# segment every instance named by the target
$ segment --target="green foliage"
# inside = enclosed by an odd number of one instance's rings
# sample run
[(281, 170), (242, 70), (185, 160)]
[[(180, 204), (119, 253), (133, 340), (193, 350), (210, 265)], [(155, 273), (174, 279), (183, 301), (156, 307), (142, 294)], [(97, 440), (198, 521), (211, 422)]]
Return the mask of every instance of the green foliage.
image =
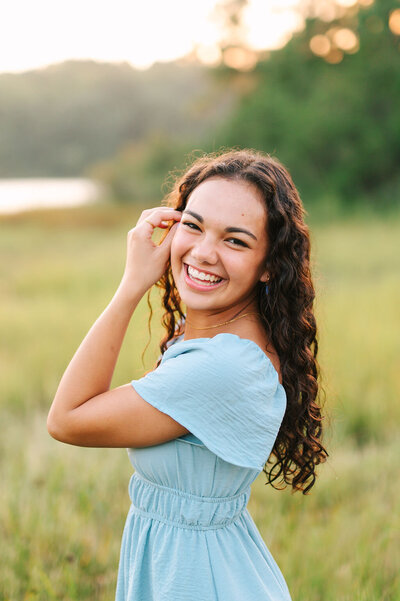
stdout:
[[(116, 65), (73, 61), (20, 75), (0, 74), (0, 177), (92, 174), (108, 185), (110, 198), (125, 203), (146, 204), (163, 195), (162, 185), (168, 172), (182, 169), (187, 154), (195, 148), (208, 151), (230, 146), (256, 148), (277, 156), (289, 169), (306, 206), (317, 205), (327, 214), (331, 211), (351, 212), (356, 205), (369, 206), (379, 211), (399, 203), (400, 117), (397, 107), (400, 103), (399, 37), (389, 30), (388, 21), (389, 12), (400, 5), (398, 0), (382, 0), (367, 7), (351, 7), (331, 23), (309, 17), (304, 31), (295, 35), (283, 49), (272, 52), (250, 72), (239, 72), (226, 67), (207, 68), (188, 60), (179, 63), (159, 64), (142, 73), (125, 64)], [(359, 37), (359, 51), (346, 54), (338, 64), (330, 64), (310, 50), (310, 38), (331, 31), (334, 27), (351, 29)], [(220, 6), (225, 19), (227, 40), (234, 43), (243, 1), (235, 1)]]
[(110, 197), (118, 203), (127, 204), (134, 203), (140, 206), (153, 204), (155, 199), (159, 199), (158, 205), (167, 191), (168, 185), (166, 181), (166, 176), (170, 171), (172, 177), (182, 169), (184, 165), (183, 161), (185, 154), (189, 152), (190, 148), (182, 143), (167, 137), (166, 135), (159, 134), (150, 136), (147, 140), (124, 147), (114, 159), (98, 164), (90, 170), (89, 174), (107, 187)]
[[(3, 539), (0, 548), (0, 599), (11, 601), (53, 599), (60, 601), (101, 601), (113, 598), (123, 525), (129, 506), (127, 486), (132, 471), (124, 450), (77, 448), (55, 442), (46, 432), (46, 414), (63, 371), (87, 331), (110, 300), (122, 276), (127, 231), (135, 224), (140, 211), (132, 207), (95, 206), (72, 210), (40, 212), (2, 219), (0, 279), (2, 301), (0, 351), (0, 393), (3, 429), (0, 441), (0, 527)], [(330, 457), (318, 470), (318, 480), (309, 497), (266, 487), (263, 473), (254, 483), (249, 508), (262, 535), (287, 580), (293, 598), (314, 601), (393, 601), (400, 599), (399, 550), (394, 537), (398, 525), (398, 468), (400, 411), (399, 346), (399, 256), (396, 245), (400, 234), (400, 215), (393, 213), (390, 218), (337, 221), (319, 223), (314, 220), (311, 229), (315, 285), (317, 289), (316, 307), (327, 426), (325, 441)], [(156, 360), (161, 333), (158, 290), (153, 290), (153, 336), (143, 364), (140, 356), (148, 341), (146, 297), (141, 302), (130, 325), (113, 380), (114, 387), (141, 376)]]
[(109, 158), (125, 145), (138, 142), (153, 133), (176, 136), (197, 135), (214, 122), (207, 105), (202, 107), (202, 99), (209, 89), (207, 70), (198, 64), (186, 65), (173, 63), (157, 64), (147, 71), (138, 71), (126, 63), (116, 64), (98, 63), (90, 61), (70, 61), (43, 69), (19, 74), (0, 74), (0, 177), (55, 176), (78, 175), (95, 163)]
[[(248, 147), (263, 150), (277, 156), (289, 169), (306, 206), (317, 205), (321, 213), (352, 213), (362, 206), (380, 211), (398, 205), (400, 197), (400, 180), (397, 167), (400, 162), (400, 119), (397, 107), (400, 102), (399, 38), (388, 29), (388, 15), (395, 4), (390, 0), (386, 0), (367, 9), (351, 9), (335, 21), (326, 23), (316, 19), (307, 19), (305, 31), (296, 35), (283, 49), (271, 53), (270, 58), (260, 61), (252, 72), (240, 72), (224, 67), (209, 70), (218, 88), (226, 91), (231, 100), (223, 118), (215, 129), (205, 131), (196, 144), (206, 152), (232, 147)], [(145, 200), (159, 192), (163, 178), (162, 169), (169, 171), (184, 164), (181, 157), (193, 147), (193, 138), (163, 138), (153, 136), (145, 139), (141, 145), (130, 146), (106, 164), (106, 169), (94, 172), (109, 184), (114, 198), (122, 200)], [(358, 33), (360, 48), (356, 53), (345, 55), (339, 64), (330, 64), (312, 53), (309, 42), (314, 35), (323, 34), (335, 27), (346, 27)]]
[[(289, 168), (306, 204), (313, 202), (327, 202), (336, 197), (345, 208), (360, 199), (381, 207), (399, 202), (400, 189), (398, 171), (400, 160), (400, 115), (398, 109), (400, 102), (400, 39), (388, 29), (388, 13), (399, 3), (386, 0), (333, 22), (325, 23), (315, 19), (309, 19), (303, 32), (297, 35), (281, 50), (273, 52), (271, 58), (260, 62), (254, 71), (248, 74), (240, 74), (239, 86), (245, 89), (237, 108), (213, 139), (213, 145), (254, 147), (276, 155)], [(308, 42), (313, 35), (323, 33), (335, 26), (352, 28), (359, 36), (360, 48), (357, 53), (345, 55), (339, 64), (329, 64), (311, 52)], [(223, 68), (220, 75), (226, 78), (229, 73)], [(231, 71), (232, 78), (237, 78), (236, 72)]]

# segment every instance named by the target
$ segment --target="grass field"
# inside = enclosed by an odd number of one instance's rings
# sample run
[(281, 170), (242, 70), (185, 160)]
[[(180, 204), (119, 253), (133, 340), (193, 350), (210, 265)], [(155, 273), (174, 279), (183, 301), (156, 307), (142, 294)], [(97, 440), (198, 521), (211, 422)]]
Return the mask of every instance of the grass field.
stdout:
[[(125, 449), (85, 449), (66, 446), (51, 439), (46, 430), (46, 415), (61, 375), (84, 335), (110, 300), (123, 272), (126, 232), (135, 225), (137, 215), (130, 209), (91, 208), (39, 213), (0, 220), (0, 370), (0, 395), (3, 428), (0, 440), (0, 513), (1, 535), (0, 556), (0, 601), (108, 601), (114, 598), (120, 540), (129, 502), (127, 488), (131, 470)], [(331, 457), (320, 467), (318, 480), (309, 497), (264, 486), (265, 477), (262, 473), (254, 484), (249, 509), (287, 581), (294, 601), (400, 601), (399, 497), (398, 460), (400, 453), (400, 254), (398, 250), (400, 217), (353, 219), (312, 224), (312, 236), (316, 302), (327, 426), (325, 442)], [(144, 298), (132, 319), (112, 385), (123, 384), (141, 375), (158, 357), (159, 310), (153, 319), (153, 336), (142, 365), (140, 356), (147, 342), (147, 306)], [(154, 309), (158, 299), (156, 290), (152, 294)]]

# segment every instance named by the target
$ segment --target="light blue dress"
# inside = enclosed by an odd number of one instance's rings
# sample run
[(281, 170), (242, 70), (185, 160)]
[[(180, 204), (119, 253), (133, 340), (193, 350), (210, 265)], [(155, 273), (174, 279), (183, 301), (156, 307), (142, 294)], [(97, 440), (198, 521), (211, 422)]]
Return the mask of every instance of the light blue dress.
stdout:
[(132, 502), (123, 533), (115, 601), (290, 601), (291, 597), (282, 573), (267, 547), (246, 507), (250, 496), (250, 486), (260, 473), (273, 447), (286, 407), (286, 395), (273, 364), (256, 343), (233, 334), (223, 333), (210, 338), (183, 340), (183, 335), (167, 348), (158, 368), (140, 379), (132, 381), (132, 385), (142, 398), (186, 427), (191, 433), (170, 441), (149, 447), (127, 449), (135, 471), (130, 481), (129, 491)]

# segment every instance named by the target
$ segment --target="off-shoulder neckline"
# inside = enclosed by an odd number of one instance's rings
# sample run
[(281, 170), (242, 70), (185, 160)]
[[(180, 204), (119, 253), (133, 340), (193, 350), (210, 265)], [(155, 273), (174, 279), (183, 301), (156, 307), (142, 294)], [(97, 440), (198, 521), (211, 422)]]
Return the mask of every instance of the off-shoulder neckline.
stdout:
[(256, 347), (257, 351), (261, 354), (276, 374), (278, 381), (278, 385), (283, 388), (284, 388), (279, 379), (279, 374), (273, 364), (271, 360), (256, 342), (250, 339), (240, 337), (236, 334), (226, 332), (222, 332), (213, 337), (206, 337), (194, 338), (185, 340), (180, 337), (185, 335), (181, 334), (176, 340), (175, 345), (184, 342), (209, 341), (220, 336), (231, 336), (236, 339), (241, 340), (252, 345)]

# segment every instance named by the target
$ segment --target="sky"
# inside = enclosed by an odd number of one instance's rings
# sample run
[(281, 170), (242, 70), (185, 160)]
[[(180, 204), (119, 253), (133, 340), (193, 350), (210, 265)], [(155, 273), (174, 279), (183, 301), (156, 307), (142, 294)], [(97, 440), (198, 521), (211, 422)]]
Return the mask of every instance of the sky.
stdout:
[[(218, 61), (217, 41), (220, 33), (216, 20), (212, 18), (216, 0), (93, 0), (11, 0), (0, 7), (0, 72), (20, 72), (71, 59), (88, 59), (116, 62), (126, 61), (141, 69), (147, 68), (156, 61), (167, 61), (176, 59), (196, 49), (200, 59), (211, 64)], [(245, 30), (244, 35), (249, 46), (257, 50), (279, 48), (285, 44), (293, 31), (301, 29), (303, 22), (296, 8), (301, 0), (250, 0), (244, 16)]]

